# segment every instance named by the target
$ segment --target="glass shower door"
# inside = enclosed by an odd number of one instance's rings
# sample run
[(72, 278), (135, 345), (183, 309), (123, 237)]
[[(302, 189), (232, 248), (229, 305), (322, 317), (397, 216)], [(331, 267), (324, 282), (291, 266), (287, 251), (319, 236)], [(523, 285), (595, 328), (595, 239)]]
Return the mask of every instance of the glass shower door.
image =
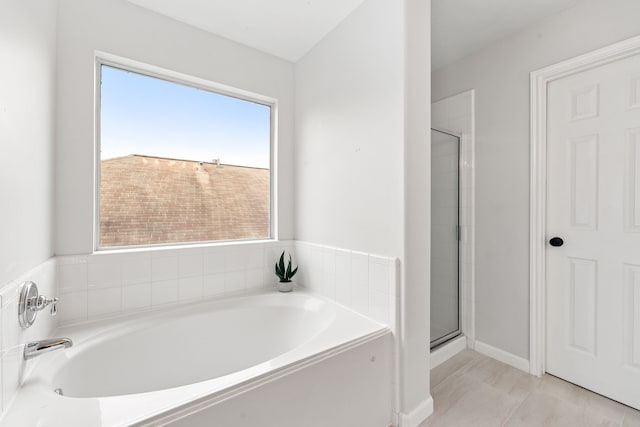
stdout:
[(432, 129), (431, 134), (431, 320), (431, 349), (460, 334), (459, 256), (459, 165), (460, 137), (438, 130)]

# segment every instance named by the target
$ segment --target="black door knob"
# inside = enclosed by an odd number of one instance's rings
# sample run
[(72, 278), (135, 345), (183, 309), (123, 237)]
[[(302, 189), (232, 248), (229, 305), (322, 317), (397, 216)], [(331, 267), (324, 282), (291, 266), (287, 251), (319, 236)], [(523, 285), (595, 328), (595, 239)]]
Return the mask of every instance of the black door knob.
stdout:
[(551, 246), (558, 247), (562, 246), (564, 243), (563, 239), (559, 237), (552, 237), (549, 242)]

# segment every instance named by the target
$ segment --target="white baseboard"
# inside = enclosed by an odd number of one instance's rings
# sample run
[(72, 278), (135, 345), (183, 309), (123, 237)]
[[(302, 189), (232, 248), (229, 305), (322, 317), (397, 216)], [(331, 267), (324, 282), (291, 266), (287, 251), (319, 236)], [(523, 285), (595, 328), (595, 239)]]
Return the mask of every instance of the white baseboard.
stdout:
[(475, 342), (475, 351), (523, 371), (529, 373), (530, 367), (529, 360), (520, 357), (477, 340)]
[(438, 348), (430, 353), (430, 370), (438, 366), (444, 362), (467, 348), (467, 340), (465, 336), (460, 336), (456, 338)]
[(430, 395), (429, 398), (421, 403), (412, 411), (408, 414), (402, 413), (399, 414), (399, 427), (417, 427), (429, 417), (433, 412), (434, 408), (433, 404), (433, 400)]
[(474, 350), (475, 350), (475, 339), (471, 338), (472, 337), (468, 336), (465, 338), (467, 339), (466, 344), (467, 342), (467, 349)]

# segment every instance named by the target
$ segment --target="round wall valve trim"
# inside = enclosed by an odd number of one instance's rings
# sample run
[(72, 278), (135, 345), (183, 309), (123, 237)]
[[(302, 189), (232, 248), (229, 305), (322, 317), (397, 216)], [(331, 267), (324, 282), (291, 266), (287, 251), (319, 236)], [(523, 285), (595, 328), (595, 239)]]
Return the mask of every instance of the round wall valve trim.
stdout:
[(39, 294), (37, 285), (31, 281), (27, 281), (22, 284), (18, 305), (18, 312), (19, 322), (22, 328), (29, 328), (34, 322), (38, 313), (51, 304), (51, 315), (54, 316), (57, 314), (57, 298), (49, 298)]

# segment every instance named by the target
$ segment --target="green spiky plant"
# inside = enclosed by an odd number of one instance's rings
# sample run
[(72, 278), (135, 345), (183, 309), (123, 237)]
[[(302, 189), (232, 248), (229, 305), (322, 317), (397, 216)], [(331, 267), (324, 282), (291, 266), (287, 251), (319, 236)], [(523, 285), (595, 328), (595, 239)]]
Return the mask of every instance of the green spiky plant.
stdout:
[(283, 251), (278, 262), (275, 265), (275, 271), (276, 277), (277, 275), (281, 282), (291, 282), (291, 280), (298, 270), (298, 266), (292, 270), (292, 262), (291, 255), (289, 255), (289, 260), (287, 265), (285, 269), (284, 256), (285, 258), (285, 251)]

